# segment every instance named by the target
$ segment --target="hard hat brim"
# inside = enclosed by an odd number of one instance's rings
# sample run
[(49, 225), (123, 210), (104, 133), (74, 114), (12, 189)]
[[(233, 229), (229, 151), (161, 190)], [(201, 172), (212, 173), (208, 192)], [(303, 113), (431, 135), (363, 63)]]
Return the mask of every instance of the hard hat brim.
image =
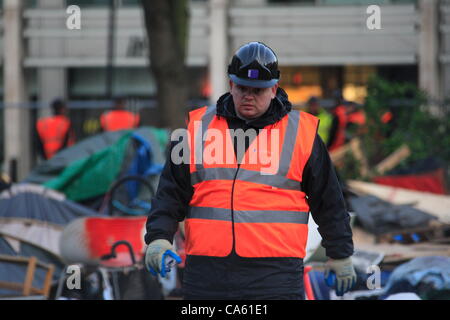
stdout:
[(279, 79), (263, 80), (254, 80), (244, 79), (240, 78), (233, 74), (230, 74), (229, 77), (233, 83), (244, 86), (259, 88), (268, 88), (272, 87), (276, 84), (278, 83)]

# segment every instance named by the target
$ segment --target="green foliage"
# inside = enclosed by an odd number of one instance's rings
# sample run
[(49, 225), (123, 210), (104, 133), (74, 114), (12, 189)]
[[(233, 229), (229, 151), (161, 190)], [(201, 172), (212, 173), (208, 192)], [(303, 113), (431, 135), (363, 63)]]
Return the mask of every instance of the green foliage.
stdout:
[(349, 180), (363, 180), (363, 179), (360, 174), (360, 169), (361, 165), (360, 163), (354, 156), (351, 152), (347, 152), (344, 157), (342, 163), (346, 164), (342, 166), (339, 166), (339, 173), (341, 177), (344, 181)]
[[(390, 82), (375, 76), (370, 79), (368, 86), (368, 94), (364, 108), (368, 125), (367, 132), (362, 138), (365, 151), (370, 165), (374, 166), (405, 143), (411, 150), (411, 156), (401, 164), (407, 165), (411, 162), (431, 156), (436, 156), (450, 163), (450, 138), (448, 113), (444, 112), (444, 116), (434, 116), (429, 112), (430, 108), (427, 104), (427, 96), (412, 83), (400, 83)], [(383, 114), (390, 111), (394, 114), (393, 121), (386, 124), (381, 121)]]

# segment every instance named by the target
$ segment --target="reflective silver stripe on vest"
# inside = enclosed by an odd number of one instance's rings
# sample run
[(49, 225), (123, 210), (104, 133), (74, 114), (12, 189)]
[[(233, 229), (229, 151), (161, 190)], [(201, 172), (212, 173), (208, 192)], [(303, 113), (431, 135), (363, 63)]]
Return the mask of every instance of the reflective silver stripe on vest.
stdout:
[(231, 222), (231, 210), (229, 209), (216, 208), (206, 207), (190, 207), (189, 214), (188, 212), (187, 218), (207, 219), (214, 220), (227, 221)]
[[(255, 211), (242, 211), (234, 210), (234, 223), (285, 223), (308, 224), (309, 212), (285, 211), (265, 211), (261, 210)], [(190, 211), (187, 218), (207, 219), (212, 220), (228, 221), (231, 222), (231, 210), (229, 209), (202, 207), (190, 207)]]
[(299, 124), (300, 113), (296, 110), (292, 110), (292, 111), (288, 113), (288, 123), (283, 143), (280, 159), (279, 167), (277, 175), (281, 176), (286, 177), (288, 173), (294, 150)]
[[(277, 175), (263, 175), (258, 171), (253, 171), (240, 168), (238, 179), (241, 180), (271, 186), (276, 188), (301, 191), (301, 186), (300, 182)], [(202, 181), (221, 180), (233, 180), (236, 172), (237, 168), (203, 168), (197, 171), (196, 171), (191, 174), (191, 180), (192, 186)]]
[(284, 223), (307, 224), (309, 217), (309, 212), (283, 211), (238, 211), (234, 210), (234, 221), (237, 223)]
[[(199, 132), (195, 132), (195, 156), (196, 170), (201, 170), (203, 167), (202, 162), (203, 164), (203, 157), (204, 143), (203, 136), (206, 132), (209, 125), (216, 113), (216, 107), (215, 105), (207, 108), (201, 120), (202, 124), (202, 135), (199, 134)], [(201, 161), (198, 160), (201, 159)]]

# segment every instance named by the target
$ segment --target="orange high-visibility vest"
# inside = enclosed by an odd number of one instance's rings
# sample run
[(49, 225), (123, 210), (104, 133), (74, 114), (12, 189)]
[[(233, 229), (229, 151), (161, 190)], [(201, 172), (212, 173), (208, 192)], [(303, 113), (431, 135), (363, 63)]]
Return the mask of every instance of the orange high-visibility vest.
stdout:
[(105, 113), (101, 115), (100, 121), (101, 125), (104, 131), (115, 131), (119, 130), (132, 129), (138, 127), (140, 119), (139, 115), (126, 110), (114, 110)]
[(348, 123), (353, 123), (359, 125), (365, 125), (366, 121), (365, 113), (361, 110), (359, 110), (352, 113), (348, 114), (347, 115), (347, 119)]
[[(226, 119), (222, 117), (216, 117), (216, 107), (204, 107), (190, 112), (188, 127), (189, 136), (191, 181), (194, 191), (185, 223), (186, 245), (186, 254), (222, 257), (229, 255), (233, 248), (240, 257), (304, 257), (307, 239), (309, 211), (305, 193), (301, 189), (302, 173), (311, 153), (318, 126), (318, 118), (304, 112), (291, 111), (278, 122), (267, 126), (252, 141), (239, 164), (236, 160), (231, 135)], [(258, 158), (259, 153), (269, 155), (275, 160), (276, 165), (267, 165), (268, 161)], [(222, 150), (211, 151), (221, 136), (225, 137)], [(202, 142), (201, 131), (205, 136)], [(221, 158), (227, 161), (216, 161)]]
[(383, 114), (381, 117), (381, 122), (385, 124), (386, 124), (392, 120), (393, 119), (393, 115), (392, 112), (388, 111), (384, 113)]
[(337, 116), (338, 120), (338, 127), (335, 134), (336, 135), (332, 144), (330, 145), (329, 150), (330, 151), (337, 149), (343, 145), (345, 144), (345, 134), (348, 120), (346, 112), (346, 107), (342, 105), (336, 107), (333, 113)]
[(70, 121), (66, 116), (62, 115), (54, 115), (56, 116), (46, 117), (38, 120), (36, 126), (38, 134), (42, 142), (46, 159), (49, 159), (62, 148), (67, 135), (69, 134), (68, 142), (67, 145), (69, 146), (74, 144), (74, 139), (73, 135), (69, 131), (71, 126)]

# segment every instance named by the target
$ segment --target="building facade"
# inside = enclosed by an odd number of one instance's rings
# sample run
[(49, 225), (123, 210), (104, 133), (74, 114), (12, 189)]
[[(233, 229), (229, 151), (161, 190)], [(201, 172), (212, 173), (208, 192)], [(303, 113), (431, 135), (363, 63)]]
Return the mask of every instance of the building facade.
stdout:
[[(261, 41), (272, 47), (278, 55), (282, 72), (281, 84), (287, 91), (294, 104), (302, 104), (312, 95), (330, 99), (338, 88), (342, 91), (346, 99), (363, 103), (368, 77), (376, 73), (393, 80), (412, 81), (428, 91), (435, 99), (443, 99), (450, 93), (450, 0), (208, 0), (191, 0), (187, 65), (189, 66), (191, 99), (208, 99), (212, 102), (227, 89), (226, 65), (236, 49), (247, 41)], [(24, 100), (37, 102), (39, 115), (48, 113), (48, 103), (56, 97), (63, 97), (72, 101), (100, 101), (106, 99), (108, 52), (108, 38), (110, 27), (109, 0), (31, 0), (23, 2), (21, 33), (23, 40), (21, 67), (23, 68)], [(155, 82), (150, 72), (148, 58), (148, 44), (142, 11), (137, 0), (115, 0), (117, 5), (114, 53), (113, 94), (139, 99), (152, 99), (155, 95)], [(12, 101), (7, 99), (6, 82), (10, 81), (5, 70), (6, 55), (15, 56), (5, 37), (0, 38), (0, 52), (4, 76), (0, 82), (0, 92), (5, 102)], [(76, 4), (81, 10), (80, 29), (69, 29), (67, 23), (72, 14), (67, 8)], [(4, 13), (8, 4), (14, 6), (20, 0), (3, 0)], [(1, 17), (0, 26), (5, 29), (5, 17)]]
[[(302, 102), (309, 93), (327, 97), (334, 88), (341, 88), (349, 99), (361, 100), (368, 75), (377, 71), (390, 77), (420, 82), (420, 63), (425, 60), (425, 68), (434, 69), (429, 60), (435, 60), (435, 68), (443, 74), (436, 75), (439, 88), (436, 94), (443, 97), (448, 76), (449, 5), (446, 0), (440, 1), (389, 0), (324, 0), (320, 1), (284, 0), (222, 0), (200, 1), (191, 1), (190, 12), (189, 44), (187, 62), (193, 77), (191, 92), (192, 99), (210, 94), (208, 83), (214, 84), (212, 90), (219, 92), (226, 90), (226, 78), (222, 72), (208, 72), (211, 60), (228, 62), (234, 50), (245, 42), (255, 40), (265, 42), (276, 50), (284, 72), (282, 82), (290, 91), (295, 102)], [(98, 99), (104, 97), (107, 58), (108, 54), (109, 0), (71, 0), (63, 1), (35, 0), (28, 3), (23, 13), (24, 21), (23, 35), (25, 42), (24, 66), (29, 94), (37, 101), (47, 102), (57, 95), (76, 100), (81, 99)], [(116, 0), (119, 5), (116, 16), (114, 94), (141, 97), (152, 97), (155, 93), (155, 85), (148, 67), (148, 43), (145, 32), (143, 15), (137, 0)], [(65, 11), (71, 4), (77, 4), (81, 9), (81, 30), (68, 30), (66, 23), (70, 14)], [(366, 12), (370, 4), (378, 4), (380, 9), (381, 29), (370, 30), (367, 25), (372, 15)], [(434, 9), (425, 8), (429, 19), (422, 15), (420, 2), (431, 3)], [(434, 42), (441, 43), (442, 49), (433, 44), (433, 37), (439, 38)], [(222, 82), (211, 79), (211, 76), (225, 78)]]

